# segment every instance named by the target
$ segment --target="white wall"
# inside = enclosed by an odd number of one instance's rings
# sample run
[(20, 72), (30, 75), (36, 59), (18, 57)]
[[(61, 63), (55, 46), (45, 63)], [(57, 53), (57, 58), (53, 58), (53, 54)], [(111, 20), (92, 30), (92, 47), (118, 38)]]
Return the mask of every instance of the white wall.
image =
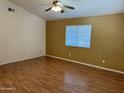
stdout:
[[(21, 8), (10, 2), (6, 0), (0, 0), (0, 65), (21, 60), (33, 58), (45, 55), (45, 21), (36, 16)], [(15, 12), (10, 12), (8, 11), (8, 7), (14, 8), (15, 10)]]

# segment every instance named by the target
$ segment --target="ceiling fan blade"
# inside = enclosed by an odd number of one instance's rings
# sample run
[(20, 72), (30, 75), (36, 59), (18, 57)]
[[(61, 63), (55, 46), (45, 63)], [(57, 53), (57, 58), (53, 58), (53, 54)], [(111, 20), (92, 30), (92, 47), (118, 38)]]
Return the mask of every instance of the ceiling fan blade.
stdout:
[(71, 6), (64, 5), (65, 8), (73, 9), (74, 11), (75, 8)]
[(45, 10), (46, 12), (52, 9), (52, 7), (49, 8)]
[(65, 11), (63, 9), (59, 12), (64, 13)]

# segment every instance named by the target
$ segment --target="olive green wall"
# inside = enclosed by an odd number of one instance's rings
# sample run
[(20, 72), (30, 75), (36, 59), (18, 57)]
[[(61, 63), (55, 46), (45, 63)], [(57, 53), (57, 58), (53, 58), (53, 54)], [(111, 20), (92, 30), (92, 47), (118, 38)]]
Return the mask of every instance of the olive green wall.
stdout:
[[(91, 17), (84, 18), (68, 19), (63, 20), (47, 21), (46, 29), (47, 29), (46, 35), (47, 43), (47, 54), (50, 55), (66, 58), (91, 64), (95, 65), (109, 68), (119, 70), (124, 71), (124, 13), (120, 14), (103, 16)], [(66, 47), (65, 44), (65, 29), (66, 25), (76, 25), (78, 24), (92, 24), (93, 28), (92, 35), (91, 47), (90, 49), (71, 47)], [(103, 58), (104, 59), (106, 60), (106, 63), (102, 63)], [(69, 53), (71, 53), (71, 56), (69, 56)]]

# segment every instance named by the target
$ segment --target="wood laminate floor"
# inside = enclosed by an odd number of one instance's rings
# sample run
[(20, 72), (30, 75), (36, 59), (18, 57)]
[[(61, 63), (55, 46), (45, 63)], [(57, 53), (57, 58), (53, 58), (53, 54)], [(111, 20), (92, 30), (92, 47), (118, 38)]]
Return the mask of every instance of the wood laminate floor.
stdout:
[(124, 93), (124, 75), (106, 71), (94, 68), (81, 65), (69, 62), (51, 58), (47, 57), (40, 57), (42, 58), (38, 58), (25, 61), (19, 62), (14, 63), (1, 66), (0, 67), (0, 93)]

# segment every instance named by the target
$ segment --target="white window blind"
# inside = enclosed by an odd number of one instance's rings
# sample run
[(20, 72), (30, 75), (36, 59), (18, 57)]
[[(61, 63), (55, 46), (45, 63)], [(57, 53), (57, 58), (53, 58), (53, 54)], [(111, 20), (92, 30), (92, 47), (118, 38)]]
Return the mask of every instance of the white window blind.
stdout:
[(86, 48), (90, 48), (91, 36), (91, 32), (92, 28), (91, 30), (92, 26), (90, 25), (70, 25), (66, 26), (66, 46), (81, 47)]

